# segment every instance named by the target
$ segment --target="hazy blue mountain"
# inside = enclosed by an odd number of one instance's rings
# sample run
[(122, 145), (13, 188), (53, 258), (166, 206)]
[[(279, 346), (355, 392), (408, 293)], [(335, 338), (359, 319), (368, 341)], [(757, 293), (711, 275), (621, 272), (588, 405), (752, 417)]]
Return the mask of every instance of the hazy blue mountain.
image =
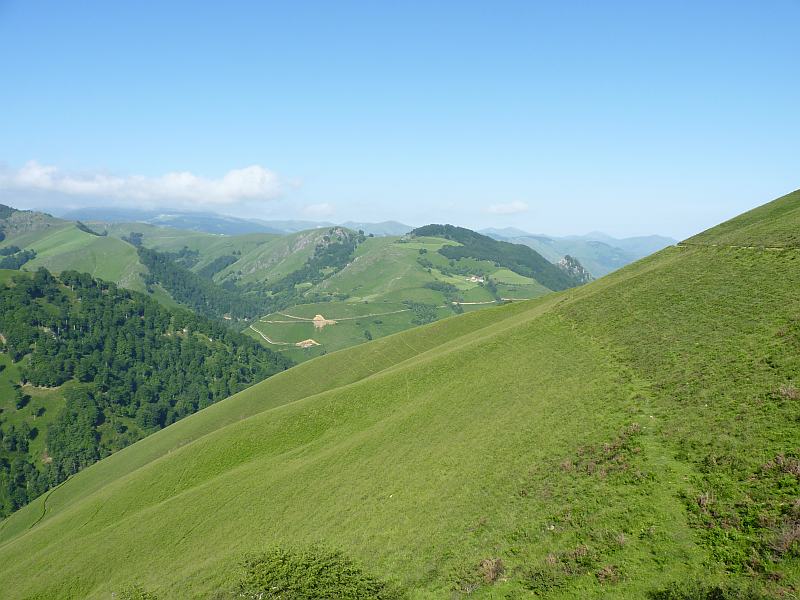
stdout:
[[(247, 219), (207, 212), (145, 210), (126, 208), (113, 208), (89, 207), (60, 212), (59, 216), (66, 219), (87, 222), (125, 223), (140, 222), (155, 225), (161, 225), (179, 229), (231, 235), (258, 233), (288, 234), (323, 227), (329, 227), (337, 224), (328, 221)], [(395, 221), (386, 221), (378, 223), (358, 222), (351, 221), (341, 225), (354, 230), (362, 229), (365, 233), (377, 236), (402, 235), (411, 231), (411, 227)]]
[(367, 234), (372, 234), (376, 236), (392, 236), (403, 235), (411, 231), (413, 227), (404, 224), (396, 221), (385, 221), (377, 223), (359, 222), (348, 221), (340, 225), (356, 231), (362, 230)]
[(602, 242), (615, 247), (631, 252), (639, 258), (649, 255), (668, 246), (676, 244), (679, 241), (669, 237), (659, 235), (639, 236), (624, 238), (615, 238), (602, 232), (591, 232), (581, 236), (567, 236), (563, 239), (590, 241)]
[(140, 222), (156, 225), (161, 225), (179, 229), (220, 234), (235, 235), (251, 233), (268, 233), (283, 234), (285, 230), (252, 220), (213, 213), (143, 210), (119, 208), (102, 208), (92, 207), (68, 211), (60, 215), (64, 218), (72, 220), (118, 223)]
[(292, 233), (325, 227), (335, 226), (337, 224), (326, 221), (292, 220), (272, 220), (252, 219), (252, 222), (285, 233)]
[(566, 255), (574, 257), (595, 277), (600, 277), (665, 247), (677, 243), (674, 239), (657, 235), (626, 238), (615, 238), (601, 232), (592, 232), (587, 235), (559, 237), (528, 233), (516, 228), (490, 229), (481, 230), (485, 234), (500, 240), (523, 244), (532, 248), (553, 263), (557, 263)]
[(504, 228), (488, 228), (480, 230), (480, 233), (498, 239), (509, 239), (519, 237), (524, 237), (533, 236), (535, 235), (517, 228), (511, 227)]

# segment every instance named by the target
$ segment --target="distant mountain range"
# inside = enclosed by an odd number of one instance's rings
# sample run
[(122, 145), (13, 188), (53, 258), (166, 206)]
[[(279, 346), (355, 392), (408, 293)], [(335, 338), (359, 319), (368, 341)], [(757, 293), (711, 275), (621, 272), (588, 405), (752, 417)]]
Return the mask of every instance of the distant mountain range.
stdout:
[[(122, 223), (143, 223), (183, 230), (235, 236), (256, 233), (286, 235), (314, 229), (333, 227), (337, 225), (378, 237), (406, 235), (414, 228), (398, 221), (368, 222), (349, 221), (337, 224), (329, 221), (247, 219), (207, 212), (141, 210), (113, 208), (83, 208), (59, 213), (60, 218), (89, 223), (117, 224)], [(658, 235), (616, 238), (600, 232), (560, 237), (531, 233), (517, 228), (484, 228), (481, 233), (497, 240), (526, 245), (535, 250), (553, 264), (557, 264), (567, 255), (578, 260), (593, 277), (600, 277), (665, 247), (675, 244), (677, 240)]]
[(480, 231), (484, 234), (499, 240), (522, 244), (531, 247), (552, 262), (556, 263), (563, 257), (567, 255), (577, 258), (584, 267), (595, 277), (600, 277), (659, 250), (677, 243), (675, 239), (659, 235), (641, 236), (625, 238), (616, 238), (600, 232), (593, 232), (583, 235), (559, 237), (531, 233), (515, 228), (489, 228)]
[[(326, 221), (246, 219), (213, 213), (181, 211), (164, 211), (112, 208), (83, 208), (62, 212), (57, 215), (64, 219), (91, 222), (116, 223), (126, 223), (137, 222), (170, 227), (177, 229), (229, 235), (239, 235), (253, 233), (289, 234), (312, 229), (334, 226), (338, 224)], [(412, 230), (410, 226), (394, 221), (387, 221), (375, 223), (349, 221), (337, 225), (376, 236), (402, 235)]]

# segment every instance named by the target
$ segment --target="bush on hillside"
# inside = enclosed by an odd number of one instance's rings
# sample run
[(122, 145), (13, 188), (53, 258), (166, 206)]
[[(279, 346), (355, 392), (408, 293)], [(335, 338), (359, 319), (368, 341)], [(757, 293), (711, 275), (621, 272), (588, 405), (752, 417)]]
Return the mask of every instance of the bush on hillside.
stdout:
[(405, 598), (405, 594), (395, 586), (363, 571), (361, 567), (338, 551), (314, 547), (297, 550), (274, 548), (263, 553), (247, 557), (243, 563), (244, 572), (237, 586), (237, 597), (258, 600), (278, 599), (307, 600), (322, 598), (333, 598), (355, 600), (398, 600)]

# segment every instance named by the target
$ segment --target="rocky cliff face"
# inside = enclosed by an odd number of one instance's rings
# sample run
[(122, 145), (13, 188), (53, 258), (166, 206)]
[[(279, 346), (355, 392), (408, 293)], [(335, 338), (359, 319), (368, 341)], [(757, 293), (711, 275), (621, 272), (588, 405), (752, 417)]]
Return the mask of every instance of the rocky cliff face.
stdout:
[(565, 255), (557, 264), (557, 266), (582, 284), (584, 284), (594, 280), (594, 278), (588, 270), (575, 258), (569, 255)]

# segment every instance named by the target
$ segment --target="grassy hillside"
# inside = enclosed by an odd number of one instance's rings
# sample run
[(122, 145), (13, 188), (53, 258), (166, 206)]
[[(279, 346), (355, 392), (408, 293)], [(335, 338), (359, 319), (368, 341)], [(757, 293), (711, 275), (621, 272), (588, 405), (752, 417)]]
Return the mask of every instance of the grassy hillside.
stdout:
[[(202, 597), (232, 589), (243, 554), (271, 547), (301, 548), (314, 543), (339, 548), (372, 572), (403, 585), (410, 598), (471, 597), (636, 598), (675, 586), (664, 598), (733, 598), (736, 585), (753, 585), (771, 597), (794, 597), (800, 586), (799, 510), (800, 442), (797, 419), (800, 379), (800, 249), (769, 250), (702, 246), (675, 246), (582, 288), (440, 321), (305, 363), (180, 422), (83, 471), (50, 494), (7, 519), (0, 529), (0, 575), (7, 598), (101, 598), (134, 583), (168, 598)], [(721, 588), (687, 596), (699, 581)]]
[(137, 291), (144, 291), (144, 284), (140, 275), (146, 271), (139, 262), (135, 248), (121, 240), (110, 237), (95, 235), (77, 223), (53, 218), (43, 213), (27, 211), (13, 211), (0, 221), (0, 227), (5, 237), (0, 243), (0, 248), (14, 246), (35, 251), (36, 257), (24, 264), (23, 270), (35, 270), (42, 266), (53, 272), (77, 270)]
[(35, 270), (42, 267), (54, 272), (72, 270), (88, 273), (94, 277), (115, 283), (121, 286), (138, 291), (144, 291), (144, 285), (141, 276), (146, 270), (140, 263), (134, 247), (118, 239), (90, 234), (70, 226), (26, 245), (36, 251), (36, 258), (25, 265), (25, 270)]
[[(406, 304), (385, 302), (371, 303), (339, 302), (327, 302), (294, 306), (286, 310), (266, 315), (250, 326), (251, 336), (266, 343), (267, 347), (280, 351), (295, 361), (299, 362), (405, 330), (420, 324), (420, 314)], [(453, 315), (452, 308), (441, 305), (430, 311), (430, 321)], [(317, 315), (324, 317), (325, 321), (314, 320)], [(311, 344), (303, 343), (313, 339)]]
[[(457, 313), (480, 309), (504, 301), (537, 297), (551, 291), (535, 279), (536, 265), (522, 272), (516, 263), (505, 264), (505, 254), (481, 247), (481, 255), (445, 256), (442, 249), (463, 247), (458, 240), (420, 236), (366, 237), (343, 227), (323, 227), (282, 236), (265, 233), (232, 236), (171, 228), (147, 223), (68, 222), (37, 212), (6, 210), (3, 223), (7, 256), (0, 257), (0, 267), (34, 269), (43, 266), (54, 272), (74, 269), (134, 290), (146, 292), (170, 309), (181, 305), (207, 317), (230, 320), (232, 325), (244, 327), (254, 339), (301, 361)], [(321, 302), (331, 303), (305, 319), (327, 313), (330, 326), (315, 329), (308, 321), (289, 323), (279, 314), (292, 306), (303, 314)], [(559, 282), (570, 277), (528, 249), (472, 234), (504, 249), (521, 249), (546, 266)], [(365, 319), (350, 319), (353, 303), (374, 304), (357, 315)]]

